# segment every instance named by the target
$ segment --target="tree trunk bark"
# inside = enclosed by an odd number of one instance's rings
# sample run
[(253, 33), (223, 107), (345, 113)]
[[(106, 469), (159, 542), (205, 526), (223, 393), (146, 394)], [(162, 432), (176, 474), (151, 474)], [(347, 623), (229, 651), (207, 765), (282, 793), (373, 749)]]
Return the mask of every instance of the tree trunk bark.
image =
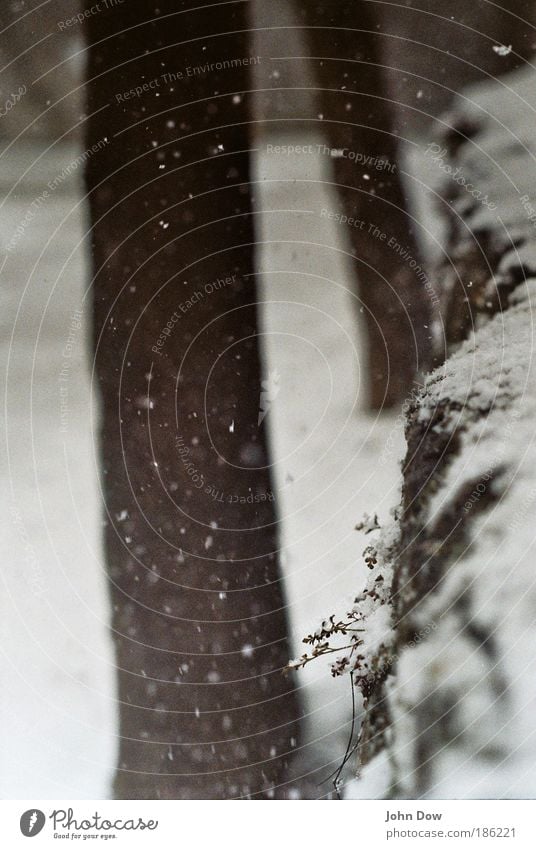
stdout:
[(252, 63), (243, 4), (165, 2), (148, 11), (141, 1), (112, 6), (89, 19), (88, 146), (100, 148), (88, 163), (95, 312), (95, 373), (102, 399), (102, 490), (106, 514), (105, 547), (110, 583), (119, 680), (120, 746), (115, 792), (118, 798), (186, 798), (283, 797), (301, 792), (292, 783), (290, 764), (299, 745), (299, 708), (291, 680), (281, 674), (288, 657), (285, 605), (278, 562), (277, 507), (272, 490), (265, 429), (259, 422), (262, 369), (258, 349), (256, 284), (253, 261), (253, 209), (249, 180), (249, 110)]
[(398, 142), (383, 64), (384, 41), (377, 31), (377, 15), (369, 3), (347, 1), (336, 4), (298, 4), (301, 18), (310, 36), (312, 60), (321, 101), (320, 107), (322, 123), (332, 149), (333, 165), (338, 197), (335, 215), (351, 218), (347, 230), (353, 255), (360, 303), (367, 335), (368, 353), (366, 368), (369, 384), (369, 401), (371, 408), (393, 407), (408, 395), (418, 374), (429, 367), (431, 354), (430, 333), (432, 306), (417, 275), (423, 271), (412, 218), (408, 211), (408, 197), (402, 182), (398, 158)]

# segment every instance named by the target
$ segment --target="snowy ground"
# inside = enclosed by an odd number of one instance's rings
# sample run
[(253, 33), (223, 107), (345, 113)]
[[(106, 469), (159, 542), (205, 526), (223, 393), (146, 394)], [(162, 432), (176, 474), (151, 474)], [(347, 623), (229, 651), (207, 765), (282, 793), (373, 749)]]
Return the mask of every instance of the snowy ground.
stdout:
[[(86, 357), (89, 310), (83, 299), (86, 276), (86, 253), (78, 246), (85, 230), (85, 210), (80, 203), (80, 182), (74, 177), (57, 188), (31, 222), (13, 252), (9, 253), (2, 269), (2, 360), (8, 363), (4, 401), (5, 433), (2, 491), (2, 642), (1, 794), (6, 798), (106, 797), (114, 749), (113, 663), (107, 631), (107, 610), (99, 534), (99, 509), (90, 421), (90, 397)], [(3, 156), (0, 237), (3, 249), (37, 195), (76, 155), (75, 149), (62, 149), (42, 158), (17, 187), (16, 180), (41, 151), (16, 147)], [(73, 352), (66, 350), (73, 312), (83, 307), (84, 327), (75, 334)], [(59, 384), (64, 366), (67, 380)]]

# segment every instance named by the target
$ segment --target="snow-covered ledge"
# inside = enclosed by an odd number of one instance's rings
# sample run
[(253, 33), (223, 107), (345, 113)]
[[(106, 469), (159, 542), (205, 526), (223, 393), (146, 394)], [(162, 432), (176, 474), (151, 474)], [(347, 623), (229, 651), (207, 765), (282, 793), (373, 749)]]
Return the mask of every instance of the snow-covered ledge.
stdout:
[(533, 339), (531, 296), (536, 298), (536, 281), (531, 280), (506, 312), (497, 315), (426, 381), (425, 388), (409, 417), (403, 500), (400, 516), (380, 537), (380, 551), (388, 539), (386, 559), (374, 567), (392, 580), (390, 600), (393, 627), (385, 641), (384, 661), (378, 653), (368, 658), (369, 667), (379, 669), (369, 695), (370, 706), (363, 734), (362, 757), (364, 761), (386, 745), (391, 758), (392, 795), (413, 798), (424, 796), (439, 798), (528, 797), (536, 796), (536, 778), (533, 767), (536, 756), (536, 656), (536, 576), (533, 546), (536, 540), (536, 381), (532, 363)]

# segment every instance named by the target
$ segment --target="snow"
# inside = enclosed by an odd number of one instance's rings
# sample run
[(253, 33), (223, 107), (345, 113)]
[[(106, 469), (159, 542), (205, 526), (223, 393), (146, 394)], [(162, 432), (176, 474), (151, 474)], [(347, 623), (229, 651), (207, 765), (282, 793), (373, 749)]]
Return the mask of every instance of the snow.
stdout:
[[(485, 427), (476, 434), (466, 436), (458, 459), (450, 468), (444, 490), (446, 499), (466, 480), (475, 480), (490, 466), (490, 456), (499, 455), (505, 470), (497, 486), (498, 502), (474, 521), (469, 550), (463, 560), (463, 574), (453, 573), (442, 589), (443, 605), (458, 597), (465, 587), (470, 588), (472, 617), (494, 637), (497, 655), (493, 672), (503, 677), (509, 695), (502, 705), (489, 691), (490, 668), (484, 669), (475, 651), (461, 664), (463, 643), (458, 633), (453, 634), (444, 657), (443, 679), (463, 672), (468, 678), (467, 697), (461, 705), (460, 725), (465, 728), (463, 753), (457, 752), (457, 764), (437, 763), (439, 778), (430, 794), (442, 796), (460, 792), (459, 781), (463, 780), (463, 795), (468, 797), (533, 798), (536, 794), (536, 779), (529, 765), (536, 757), (536, 742), (534, 732), (534, 709), (536, 705), (535, 658), (527, 649), (536, 640), (536, 580), (533, 567), (533, 548), (536, 541), (536, 530), (531, 517), (535, 488), (536, 449), (534, 427), (536, 412), (536, 382), (531, 361), (534, 342), (530, 301), (525, 300), (495, 319), (482, 333), (482, 348), (496, 346), (499, 331), (503, 334), (504, 372), (508, 378), (499, 390), (503, 402), (490, 408)], [(446, 633), (444, 627), (435, 634), (429, 650), (437, 650)], [(490, 774), (489, 750), (492, 746), (500, 750)], [(474, 754), (469, 775), (463, 776), (471, 754)]]
[[(533, 566), (536, 531), (531, 515), (536, 498), (535, 467), (536, 382), (532, 360), (534, 342), (531, 298), (535, 281), (529, 281), (512, 295), (510, 309), (498, 314), (448, 360), (444, 368), (429, 377), (420, 406), (419, 421), (427, 422), (440, 402), (450, 402), (440, 427), (448, 434), (457, 433), (461, 443), (440, 479), (436, 494), (422, 500), (419, 520), (431, 540), (442, 517), (471, 490), (487, 509), (470, 516), (474, 501), (467, 500), (462, 518), (469, 537), (461, 551), (445, 564), (445, 574), (433, 592), (426, 595), (412, 614), (413, 623), (422, 627), (422, 637), (396, 655), (396, 673), (389, 681), (388, 694), (392, 720), (389, 750), (401, 797), (452, 798), (533, 798), (536, 793), (534, 715), (536, 703), (535, 657), (527, 648), (536, 641), (536, 579)], [(417, 741), (428, 752), (430, 777), (423, 784), (417, 758)], [(486, 634), (486, 651), (481, 638), (472, 638), (469, 627), (478, 635)]]
[[(2, 680), (0, 736), (0, 787), (3, 798), (103, 798), (107, 796), (116, 749), (114, 718), (114, 672), (110, 638), (106, 628), (108, 609), (100, 543), (101, 522), (91, 429), (95, 400), (91, 398), (85, 351), (89, 318), (82, 287), (86, 257), (77, 244), (85, 229), (85, 216), (77, 204), (80, 190), (78, 179), (65, 181), (50, 198), (46, 214), (37, 215), (2, 269), (2, 360), (9, 363), (5, 388), (8, 413), (3, 450), (2, 596), (0, 673)], [(4, 202), (0, 216), (0, 240), (3, 244), (35, 193), (77, 153), (71, 147), (41, 160), (40, 171), (30, 173), (15, 196)], [(77, 332), (65, 386), (65, 417), (61, 417), (58, 379), (65, 361), (63, 353), (73, 314), (79, 308), (83, 313), (83, 329)], [(35, 148), (20, 145), (12, 156), (3, 156), (2, 181), (24, 169), (34, 158)], [(54, 236), (56, 227), (69, 212), (68, 223)], [(11, 184), (2, 183), (4, 197)]]
[(376, 513), (372, 517), (367, 513), (365, 513), (362, 520), (356, 525), (356, 530), (362, 531), (366, 534), (368, 534), (379, 529), (380, 527)]
[(493, 51), (497, 53), (499, 56), (503, 57), (509, 55), (512, 51), (512, 46), (511, 44), (507, 46), (505, 45), (493, 45), (492, 47)]

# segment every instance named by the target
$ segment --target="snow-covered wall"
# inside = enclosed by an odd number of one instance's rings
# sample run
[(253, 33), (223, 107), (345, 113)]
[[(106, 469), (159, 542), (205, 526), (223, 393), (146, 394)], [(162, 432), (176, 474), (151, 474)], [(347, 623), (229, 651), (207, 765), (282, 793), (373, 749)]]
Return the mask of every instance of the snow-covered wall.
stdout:
[(390, 584), (391, 617), (379, 641), (373, 616), (375, 643), (355, 669), (368, 711), (361, 733), (360, 756), (366, 788), (367, 764), (382, 750), (392, 796), (415, 798), (523, 798), (536, 796), (536, 657), (536, 575), (534, 571), (534, 546), (536, 539), (536, 391), (533, 314), (536, 286), (534, 275), (536, 185), (534, 119), (535, 75), (531, 68), (492, 85), (475, 86), (459, 97), (445, 125), (450, 127), (433, 151), (444, 173), (444, 189), (439, 208), (448, 209), (450, 231), (445, 260), (439, 274), (446, 284), (442, 331), (452, 355), (430, 375), (408, 414), (402, 503), (391, 524), (380, 532), (376, 560), (367, 589), (369, 593), (379, 575)]

